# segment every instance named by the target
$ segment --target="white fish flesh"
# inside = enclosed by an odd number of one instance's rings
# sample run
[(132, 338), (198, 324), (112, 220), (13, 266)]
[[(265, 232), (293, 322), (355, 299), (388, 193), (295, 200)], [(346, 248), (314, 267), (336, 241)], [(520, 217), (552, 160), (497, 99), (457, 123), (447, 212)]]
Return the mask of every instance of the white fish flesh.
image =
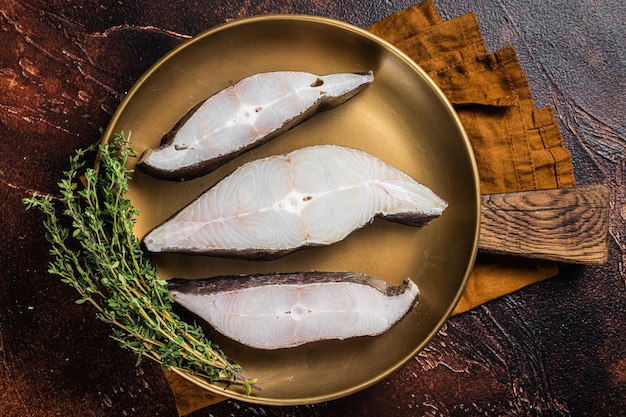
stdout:
[(186, 114), (163, 139), (160, 146), (146, 150), (137, 163), (138, 169), (157, 178), (169, 180), (182, 180), (195, 178), (208, 173), (247, 150), (260, 145), (321, 111), (329, 109), (345, 102), (373, 81), (373, 73), (340, 73), (321, 76), (305, 72), (283, 71), (257, 74), (244, 79), (212, 96)]
[(262, 349), (289, 348), (315, 341), (379, 335), (388, 330), (408, 313), (418, 302), (419, 290), (416, 284), (408, 278), (400, 286), (388, 286), (383, 280), (366, 275), (348, 272), (305, 272), (301, 273), (221, 277), (199, 280), (174, 279), (168, 282), (168, 290), (175, 301), (210, 324), (215, 330), (228, 337), (250, 347)]
[(299, 149), (286, 154), (272, 156), (244, 164), (204, 193), (164, 223), (148, 233), (143, 240), (147, 249), (152, 252), (177, 252), (263, 259), (276, 258), (301, 247), (325, 245), (340, 241), (353, 231), (366, 225), (376, 216), (411, 225), (422, 225), (441, 215), (448, 204), (428, 188), (406, 174), (363, 151), (336, 145), (318, 145)]

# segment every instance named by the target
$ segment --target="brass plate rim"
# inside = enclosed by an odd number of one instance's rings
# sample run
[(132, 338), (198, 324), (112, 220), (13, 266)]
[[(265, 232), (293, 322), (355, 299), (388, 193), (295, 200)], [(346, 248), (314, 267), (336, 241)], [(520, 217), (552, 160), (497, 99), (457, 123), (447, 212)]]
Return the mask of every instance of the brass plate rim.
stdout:
[(154, 73), (177, 54), (194, 44), (198, 43), (223, 31), (242, 26), (271, 21), (303, 21), (333, 26), (379, 44), (421, 76), (438, 95), (442, 103), (447, 107), (457, 126), (467, 153), (475, 185), (475, 210), (477, 215), (474, 221), (474, 235), (466, 270), (459, 286), (445, 313), (440, 318), (427, 337), (412, 350), (384, 372), (375, 375), (359, 384), (329, 394), (299, 398), (285, 398), (279, 399), (253, 395), (248, 396), (239, 392), (229, 390), (225, 383), (212, 383), (178, 368), (170, 368), (173, 372), (200, 387), (218, 395), (251, 403), (280, 406), (313, 404), (336, 399), (355, 393), (371, 386), (385, 379), (397, 371), (420, 352), (435, 336), (449, 318), (463, 293), (468, 282), (478, 249), (480, 222), (480, 193), (478, 183), (478, 170), (469, 139), (456, 112), (439, 87), (433, 82), (425, 71), (409, 57), (390, 43), (363, 29), (345, 22), (325, 17), (300, 14), (268, 14), (240, 18), (211, 28), (181, 43), (158, 60), (136, 80), (116, 110), (102, 136), (105, 142), (113, 137), (117, 123), (134, 96)]

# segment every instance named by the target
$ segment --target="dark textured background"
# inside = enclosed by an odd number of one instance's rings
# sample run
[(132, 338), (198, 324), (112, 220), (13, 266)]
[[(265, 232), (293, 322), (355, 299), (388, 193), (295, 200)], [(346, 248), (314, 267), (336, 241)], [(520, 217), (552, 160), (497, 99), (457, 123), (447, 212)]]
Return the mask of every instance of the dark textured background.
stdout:
[[(274, 0), (262, 1), (62, 0), (0, 1), (0, 253), (0, 416), (176, 416), (173, 398), (159, 367), (147, 361), (135, 368), (135, 357), (109, 340), (110, 328), (95, 319), (92, 307), (75, 305), (75, 292), (46, 273), (48, 257), (39, 214), (25, 213), (21, 200), (35, 190), (56, 194), (56, 184), (74, 149), (95, 142), (127, 90), (146, 69), (172, 47), (213, 26), (238, 17), (272, 12), (317, 14), (339, 19), (364, 27), (413, 3), (409, 1), (305, 1)], [(527, 415), (624, 416), (626, 408), (626, 192), (625, 7), (622, 0), (599, 1), (435, 0), (442, 17), (449, 19), (471, 11), (476, 13), (491, 52), (513, 43), (526, 72), (538, 106), (553, 106), (568, 149), (573, 153), (577, 182), (606, 184), (611, 189), (610, 255), (606, 267), (566, 266), (559, 276), (452, 318), (427, 348), (391, 378), (348, 398), (311, 406), (275, 408), (228, 401), (197, 412), (192, 416), (378, 416)]]

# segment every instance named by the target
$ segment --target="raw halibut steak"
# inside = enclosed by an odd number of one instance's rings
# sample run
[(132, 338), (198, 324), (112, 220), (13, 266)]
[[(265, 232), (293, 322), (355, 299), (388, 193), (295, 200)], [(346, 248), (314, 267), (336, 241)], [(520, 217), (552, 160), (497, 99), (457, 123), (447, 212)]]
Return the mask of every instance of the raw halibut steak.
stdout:
[(382, 280), (362, 274), (346, 272), (305, 272), (301, 273), (243, 276), (229, 276), (199, 280), (188, 280), (176, 279), (168, 282), (168, 288), (174, 300), (212, 325), (217, 331), (230, 338), (248, 346), (261, 349), (276, 349), (293, 347), (314, 341), (378, 335), (388, 330), (411, 310), (418, 302), (419, 290), (415, 283), (408, 278), (400, 286), (389, 286)]
[(399, 170), (360, 150), (334, 145), (319, 145), (299, 149), (283, 155), (272, 156), (245, 164), (204, 193), (170, 219), (144, 236), (145, 247), (152, 252), (177, 252), (268, 259), (275, 258), (305, 246), (327, 245), (342, 240), (353, 231), (365, 225), (378, 215), (391, 220), (413, 225), (422, 225), (441, 215), (447, 204), (431, 190)]
[(247, 150), (273, 138), (319, 112), (337, 106), (357, 94), (360, 90), (373, 81), (373, 73), (341, 73), (322, 76), (304, 72), (285, 71), (264, 73), (251, 76), (219, 92), (191, 110), (163, 139), (160, 147), (145, 150), (137, 164), (138, 169), (157, 178), (172, 180), (192, 179), (208, 173)]

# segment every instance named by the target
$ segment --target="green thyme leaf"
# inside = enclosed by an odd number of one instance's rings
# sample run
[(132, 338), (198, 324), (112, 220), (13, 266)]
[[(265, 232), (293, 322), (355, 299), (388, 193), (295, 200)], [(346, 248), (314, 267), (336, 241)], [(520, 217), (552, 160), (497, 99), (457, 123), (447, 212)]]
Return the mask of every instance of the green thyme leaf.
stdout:
[[(79, 304), (90, 302), (97, 310), (97, 318), (113, 325), (112, 337), (124, 348), (132, 350), (138, 355), (137, 366), (144, 356), (159, 363), (166, 369), (177, 368), (187, 373), (200, 376), (210, 382), (223, 381), (241, 384), (250, 392), (256, 380), (244, 377), (239, 366), (228, 361), (221, 349), (205, 337), (200, 327), (183, 321), (173, 310), (173, 301), (169, 296), (164, 281), (159, 279), (156, 268), (145, 255), (139, 241), (133, 233), (133, 226), (138, 212), (125, 196), (132, 171), (126, 168), (128, 158), (136, 156), (123, 132), (106, 143), (97, 143), (84, 150), (78, 149), (70, 159), (70, 168), (59, 183), (61, 211), (70, 221), (65, 223), (58, 216), (52, 196), (36, 194), (23, 200), (27, 209), (38, 208), (44, 215), (45, 236), (51, 245), (50, 254), (54, 257), (49, 266), (49, 273), (60, 276), (61, 281), (76, 289), (80, 297), (75, 302)], [(87, 167), (87, 155), (98, 151), (98, 163), (95, 168)], [(70, 224), (70, 230), (61, 224)]]

